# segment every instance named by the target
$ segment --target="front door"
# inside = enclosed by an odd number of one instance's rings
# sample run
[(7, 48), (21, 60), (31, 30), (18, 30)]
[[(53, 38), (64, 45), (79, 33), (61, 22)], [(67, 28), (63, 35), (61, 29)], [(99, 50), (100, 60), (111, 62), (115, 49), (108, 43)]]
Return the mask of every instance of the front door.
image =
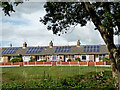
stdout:
[(58, 61), (58, 56), (57, 55), (53, 55), (52, 57), (52, 61)]

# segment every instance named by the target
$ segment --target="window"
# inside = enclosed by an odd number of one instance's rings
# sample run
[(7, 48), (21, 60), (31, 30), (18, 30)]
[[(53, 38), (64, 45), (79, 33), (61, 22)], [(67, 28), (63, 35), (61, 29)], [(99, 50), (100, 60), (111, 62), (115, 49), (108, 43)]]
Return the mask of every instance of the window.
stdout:
[(103, 54), (103, 57), (105, 57), (105, 54)]
[(71, 55), (70, 58), (74, 58), (74, 55)]
[(101, 55), (98, 56), (100, 57), (105, 57), (105, 54), (101, 54)]
[(58, 55), (53, 55), (51, 61), (58, 61), (59, 59), (58, 60)]
[(101, 57), (102, 57), (102, 53), (101, 55), (98, 56)]
[(53, 56), (52, 59), (55, 60), (56, 60), (56, 56)]
[(86, 60), (86, 56), (82, 56), (82, 60)]
[(60, 58), (61, 59), (62, 59), (61, 55)]

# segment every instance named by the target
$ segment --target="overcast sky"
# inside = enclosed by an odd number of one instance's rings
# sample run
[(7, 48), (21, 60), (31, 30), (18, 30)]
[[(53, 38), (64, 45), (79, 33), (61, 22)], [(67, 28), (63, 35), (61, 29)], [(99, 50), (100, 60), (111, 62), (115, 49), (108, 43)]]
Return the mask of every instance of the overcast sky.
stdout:
[[(0, 40), (2, 43), (1, 45), (2, 47), (9, 46), (11, 42), (13, 46), (22, 46), (23, 42), (27, 42), (28, 46), (48, 46), (50, 41), (52, 40), (54, 45), (56, 46), (61, 45), (76, 45), (77, 40), (79, 40), (81, 41), (81, 45), (85, 45), (92, 44), (90, 45), (99, 44), (105, 44), (98, 31), (96, 30), (94, 30), (94, 26), (92, 22), (88, 22), (86, 26), (82, 27), (79, 26), (81, 25), (76, 26), (75, 28), (71, 28), (68, 32), (67, 34), (62, 34), (64, 35), (58, 36), (53, 34), (52, 31), (48, 31), (45, 25), (43, 25), (40, 21), (39, 23), (40, 17), (43, 17), (46, 13), (43, 7), (44, 3), (44, 2), (29, 2), (18, 5), (20, 6), (15, 7), (15, 13), (11, 13), (11, 16), (4, 16), (3, 10), (2, 12), (0, 9), (1, 16), (3, 17), (0, 17), (0, 24), (2, 27), (1, 29), (0, 27), (0, 32), (1, 32), (0, 36)], [(119, 38), (115, 37), (115, 43), (117, 43), (118, 39)]]

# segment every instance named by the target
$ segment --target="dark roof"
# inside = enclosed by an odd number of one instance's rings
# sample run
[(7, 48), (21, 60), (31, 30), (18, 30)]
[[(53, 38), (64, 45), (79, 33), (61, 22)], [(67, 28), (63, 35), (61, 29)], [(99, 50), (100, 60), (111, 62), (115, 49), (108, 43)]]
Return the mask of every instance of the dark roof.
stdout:
[[(108, 51), (106, 45), (80, 45), (80, 47), (74, 46), (54, 46), (51, 48), (48, 46), (46, 46), (42, 47), (42, 49), (41, 53), (26, 53), (26, 51), (29, 50), (27, 49), (31, 47), (22, 48), (24, 47), (6, 47), (2, 48), (2, 52), (5, 48), (17, 48), (19, 49), (15, 52), (17, 53), (11, 54), (1, 54), (4, 56), (15, 56), (19, 54), (24, 55), (58, 55), (62, 54), (60, 55), (65, 54), (63, 55), (67, 54), (72, 55), (73, 54), (77, 54), (75, 55), (80, 54), (108, 54)], [(98, 52), (83, 52), (84, 46), (100, 46), (100, 51)], [(70, 51), (65, 53), (56, 53), (54, 52), (56, 48), (57, 47), (71, 47)]]

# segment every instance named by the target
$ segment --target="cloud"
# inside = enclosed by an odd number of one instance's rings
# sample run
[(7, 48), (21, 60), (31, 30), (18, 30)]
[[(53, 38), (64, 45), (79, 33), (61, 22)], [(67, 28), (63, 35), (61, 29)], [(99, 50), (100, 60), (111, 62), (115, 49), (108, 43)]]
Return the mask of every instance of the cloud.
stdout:
[(2, 32), (2, 40), (4, 43), (3, 47), (4, 46), (9, 46), (9, 43), (12, 43), (14, 47), (15, 46), (22, 46), (23, 42), (25, 42), (25, 40), (28, 44), (28, 46), (48, 46), (50, 41), (52, 40), (55, 46), (60, 45), (67, 45), (72, 44), (76, 45), (77, 40), (80, 40), (81, 42), (81, 44), (104, 44), (104, 42), (99, 33), (99, 32), (94, 30), (94, 26), (93, 23), (88, 22), (88, 23), (86, 26), (82, 27), (79, 26), (81, 25), (76, 26), (75, 28), (71, 28), (68, 32), (67, 34), (64, 34), (60, 36), (54, 35), (53, 35), (52, 31), (48, 31), (45, 25), (43, 25), (40, 21), (39, 23), (40, 17), (43, 17), (46, 13), (43, 7), (44, 3), (43, 2), (37, 3), (39, 2), (33, 3), (34, 2), (30, 2), (28, 3), (24, 3), (16, 7), (15, 8), (16, 13), (12, 13), (10, 17), (8, 16), (4, 16), (4, 14), (2, 11), (2, 23), (0, 21), (0, 24), (2, 24), (2, 30), (1, 28), (0, 32)]
[(70, 42), (76, 42), (78, 40), (82, 41), (81, 42), (81, 44), (104, 44), (104, 42), (99, 33), (97, 30), (94, 30), (94, 24), (89, 22), (88, 22), (86, 26), (82, 27), (81, 28), (79, 24), (78, 26), (74, 28), (72, 32), (67, 34), (68, 35), (61, 35), (68, 40)]

